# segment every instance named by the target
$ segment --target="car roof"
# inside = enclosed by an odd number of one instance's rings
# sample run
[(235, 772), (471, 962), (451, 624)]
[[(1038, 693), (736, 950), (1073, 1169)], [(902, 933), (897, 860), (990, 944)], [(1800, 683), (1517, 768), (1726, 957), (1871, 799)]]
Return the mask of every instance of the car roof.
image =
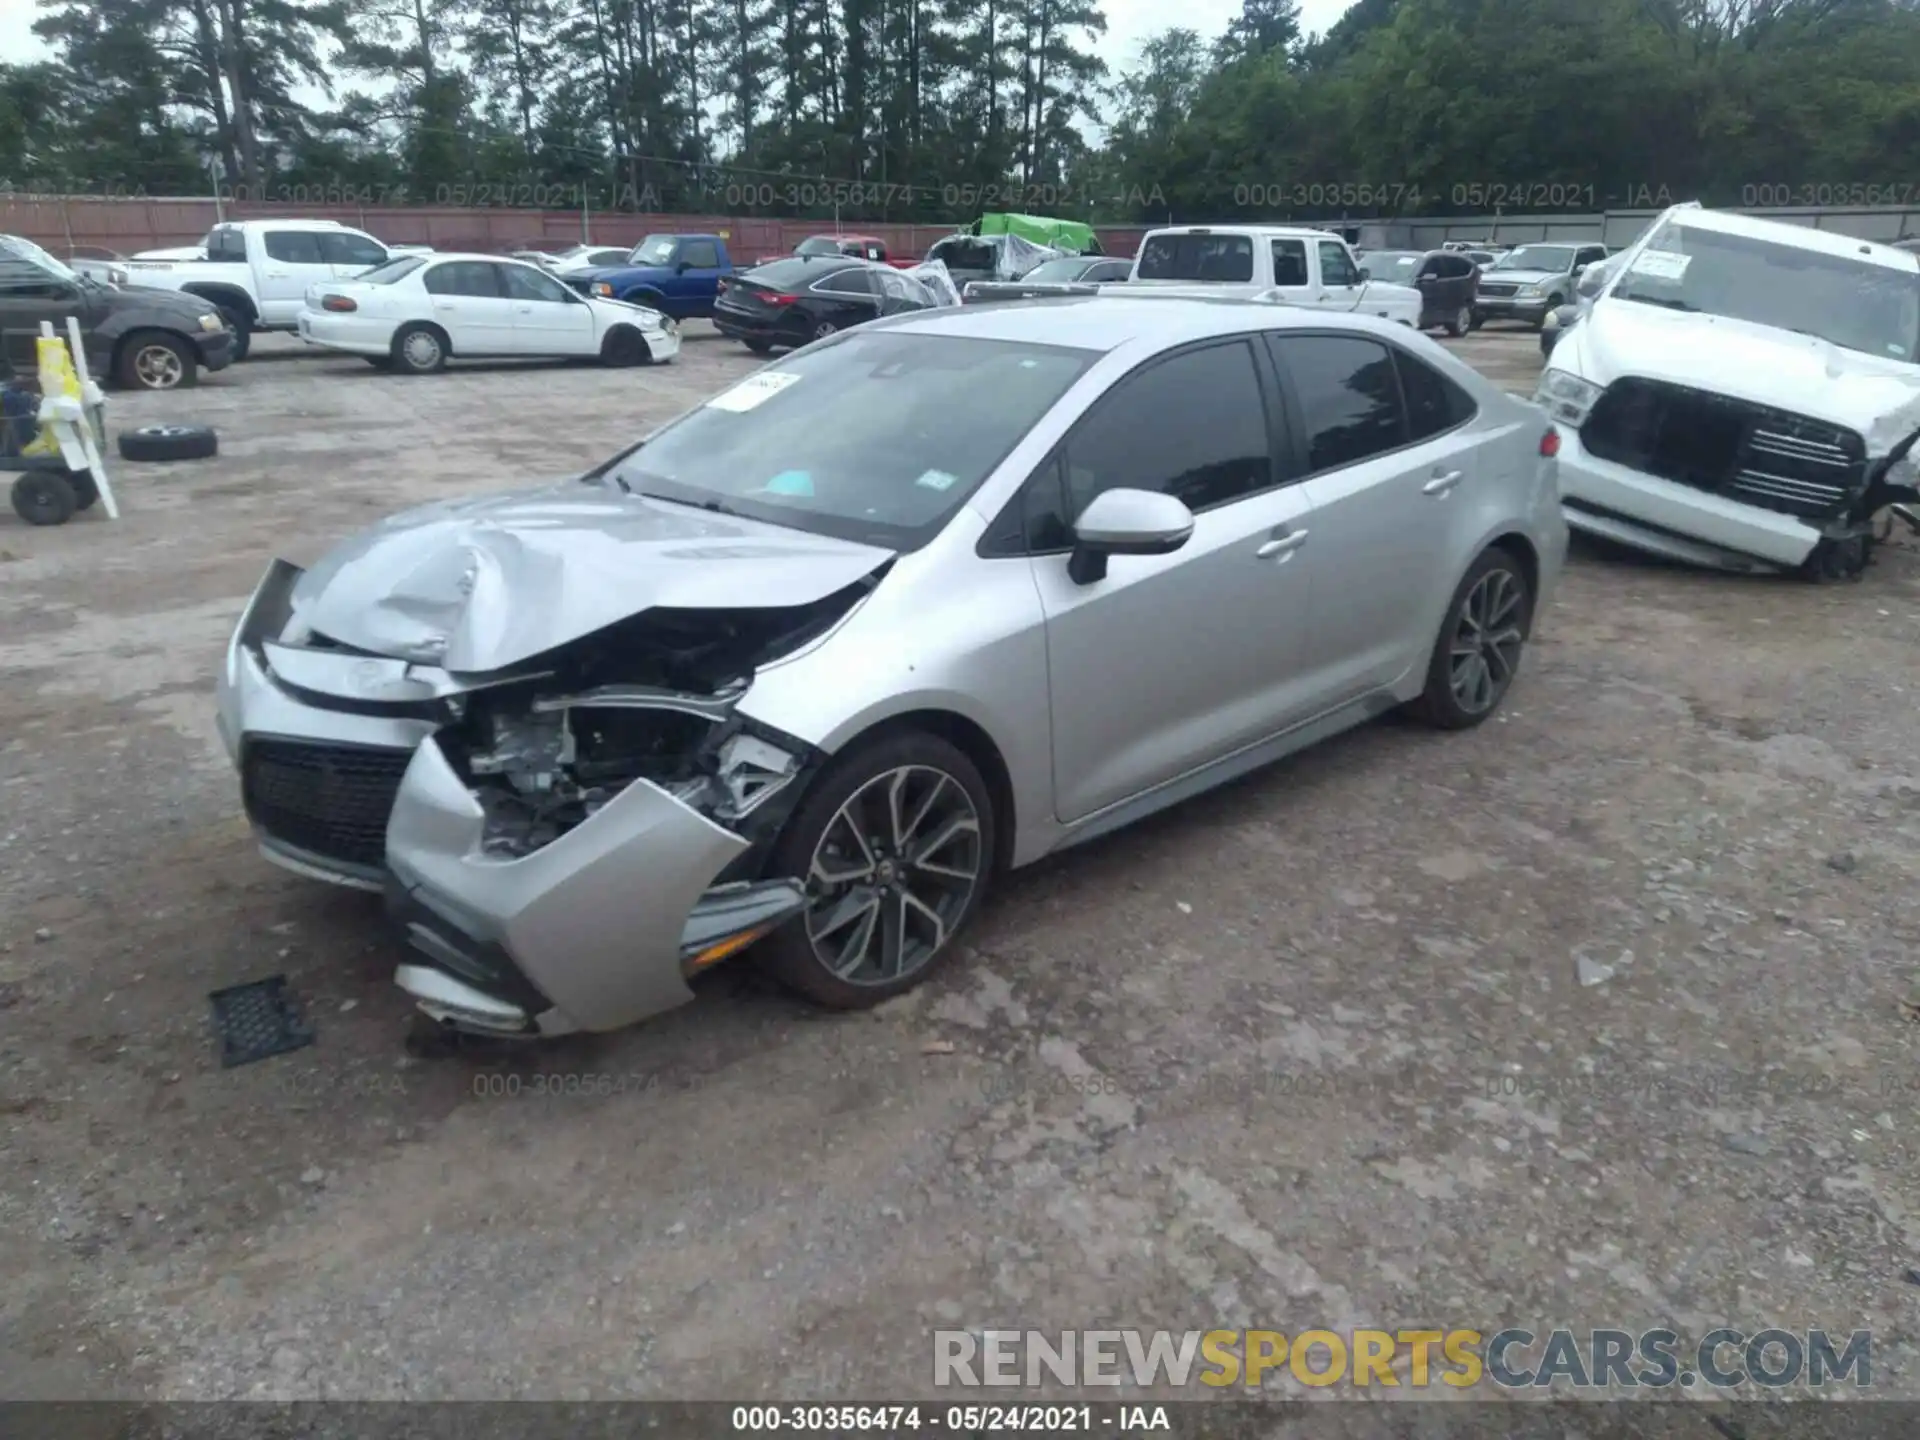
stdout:
[(1733, 212), (1700, 208), (1680, 208), (1670, 217), (1679, 224), (1755, 239), (1794, 244), (1832, 256), (1863, 260), (1890, 268), (1911, 271), (1920, 270), (1920, 259), (1912, 251), (1837, 233)]
[(1055, 345), (1105, 353), (1137, 339), (1159, 348), (1214, 337), (1269, 330), (1347, 328), (1384, 337), (1406, 339), (1406, 326), (1377, 318), (1240, 298), (1154, 297), (1127, 294), (1124, 286), (1110, 294), (1077, 295), (998, 305), (952, 307), (916, 312), (885, 322), (890, 329), (968, 338)]
[(1256, 237), (1308, 237), (1341, 240), (1337, 233), (1323, 228), (1294, 226), (1225, 224), (1221, 225), (1184, 225), (1160, 227), (1148, 232), (1148, 237), (1171, 234), (1223, 234)]

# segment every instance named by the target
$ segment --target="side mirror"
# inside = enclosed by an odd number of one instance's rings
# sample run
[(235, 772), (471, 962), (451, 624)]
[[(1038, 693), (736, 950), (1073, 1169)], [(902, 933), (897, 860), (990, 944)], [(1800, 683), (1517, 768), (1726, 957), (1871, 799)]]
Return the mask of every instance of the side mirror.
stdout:
[(1165, 555), (1181, 549), (1192, 535), (1195, 521), (1192, 512), (1177, 498), (1156, 492), (1123, 488), (1104, 491), (1089, 504), (1073, 525), (1074, 545), (1069, 562), (1068, 577), (1081, 586), (1105, 579), (1110, 555)]

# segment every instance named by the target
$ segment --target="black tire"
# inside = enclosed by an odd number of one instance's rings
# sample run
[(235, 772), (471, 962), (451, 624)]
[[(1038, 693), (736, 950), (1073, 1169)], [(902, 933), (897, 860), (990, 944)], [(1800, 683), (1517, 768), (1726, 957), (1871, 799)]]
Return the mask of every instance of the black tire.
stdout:
[(75, 496), (75, 511), (86, 511), (96, 503), (99, 497), (98, 487), (90, 472), (83, 471), (69, 471), (67, 477)]
[(600, 354), (601, 363), (611, 368), (624, 368), (649, 363), (651, 359), (649, 348), (639, 331), (629, 325), (617, 325), (604, 336)]
[(445, 369), (450, 349), (448, 338), (438, 326), (415, 322), (403, 326), (395, 335), (392, 344), (391, 364), (394, 370), (402, 374), (419, 375), (437, 373)]
[(117, 443), (121, 457), (133, 461), (165, 462), (209, 458), (218, 452), (217, 434), (211, 427), (191, 425), (155, 425), (120, 432)]
[[(831, 764), (815, 783), (774, 846), (769, 874), (802, 876), (810, 888), (811, 907), (754, 949), (759, 964), (777, 980), (819, 1005), (834, 1009), (864, 1009), (921, 983), (953, 951), (955, 938), (976, 912), (993, 876), (997, 819), (988, 788), (968, 756), (940, 737), (907, 729), (858, 746)], [(822, 886), (821, 868), (857, 875), (860, 856), (844, 862), (836, 852), (855, 849), (845, 807), (850, 807), (879, 832), (868, 874), (880, 880), (879, 888), (854, 878)], [(886, 801), (893, 776), (908, 775), (899, 810), (909, 818), (902, 847)], [(895, 870), (898, 852), (944, 835), (951, 838)], [(816, 941), (852, 957), (848, 969), (838, 974), (819, 953)], [(963, 883), (953, 875), (969, 870), (973, 879)], [(834, 923), (836, 906), (851, 918)], [(928, 920), (929, 911), (940, 920), (937, 933)], [(936, 862), (944, 873), (922, 868)]]
[(29, 524), (40, 526), (65, 524), (72, 516), (78, 507), (74, 489), (67, 475), (50, 469), (24, 472), (13, 482), (11, 493), (11, 502), (16, 513)]
[(244, 361), (250, 352), (251, 332), (251, 319), (243, 312), (224, 306), (219, 310), (234, 339), (231, 359), (234, 364)]
[(1471, 308), (1462, 306), (1446, 322), (1444, 327), (1448, 337), (1461, 338), (1473, 328)]
[[(1498, 709), (1520, 665), (1526, 639), (1530, 634), (1534, 599), (1524, 566), (1511, 551), (1496, 545), (1483, 552), (1468, 569), (1451, 597), (1429, 661), (1425, 689), (1409, 708), (1424, 721), (1441, 729), (1462, 730), (1479, 725)], [(1475, 653), (1490, 688), (1483, 691), (1465, 653), (1455, 651), (1478, 637), (1483, 641), (1497, 640), (1510, 629), (1515, 633), (1510, 643), (1480, 644)], [(1462, 664), (1456, 675), (1456, 659)]]
[(772, 342), (764, 340), (746, 340), (742, 341), (751, 353), (764, 356), (772, 353), (774, 346)]
[(1471, 331), (1476, 331), (1483, 327), (1486, 318), (1477, 310), (1472, 313), (1470, 328)]
[(127, 389), (162, 391), (191, 387), (197, 383), (197, 361), (190, 346), (180, 337), (158, 330), (141, 330), (131, 335), (122, 343), (116, 367), (116, 379)]

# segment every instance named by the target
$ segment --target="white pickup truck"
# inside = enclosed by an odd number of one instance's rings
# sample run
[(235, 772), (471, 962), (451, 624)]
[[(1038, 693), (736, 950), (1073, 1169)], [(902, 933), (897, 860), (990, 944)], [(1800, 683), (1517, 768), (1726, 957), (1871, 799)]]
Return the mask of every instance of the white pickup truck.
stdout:
[(252, 331), (293, 331), (307, 291), (315, 283), (351, 278), (419, 247), (391, 248), (368, 234), (333, 221), (237, 221), (215, 226), (206, 237), (204, 258), (158, 259), (141, 256), (122, 263), (131, 285), (177, 290), (204, 298), (219, 307), (237, 338), (235, 360), (245, 357)]
[(1247, 225), (1169, 227), (1148, 232), (1135, 257), (1128, 288), (1149, 285), (1200, 295), (1221, 295), (1262, 299), (1315, 308), (1375, 315), (1418, 328), (1423, 306), (1421, 293), (1412, 287), (1366, 279), (1343, 238), (1329, 232), (1305, 228)]

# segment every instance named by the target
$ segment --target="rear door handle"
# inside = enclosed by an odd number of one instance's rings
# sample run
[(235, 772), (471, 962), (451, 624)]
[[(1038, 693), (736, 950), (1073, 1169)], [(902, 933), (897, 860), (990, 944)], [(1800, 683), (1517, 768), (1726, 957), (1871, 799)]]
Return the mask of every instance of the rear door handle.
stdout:
[(1445, 496), (1463, 479), (1463, 472), (1456, 470), (1437, 475), (1423, 485), (1422, 493), (1429, 496)]
[(1303, 528), (1285, 535), (1270, 539), (1259, 546), (1255, 553), (1257, 558), (1265, 559), (1287, 556), (1304, 544), (1308, 537), (1309, 532)]

